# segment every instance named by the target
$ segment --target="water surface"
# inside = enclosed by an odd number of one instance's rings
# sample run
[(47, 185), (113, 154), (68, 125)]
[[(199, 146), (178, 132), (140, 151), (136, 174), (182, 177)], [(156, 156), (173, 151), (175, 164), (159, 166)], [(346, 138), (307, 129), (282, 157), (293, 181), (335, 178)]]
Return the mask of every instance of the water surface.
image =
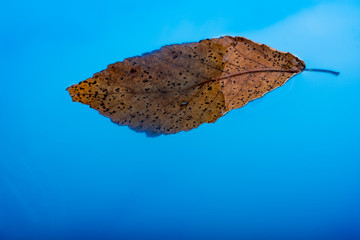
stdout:
[[(0, 239), (294, 239), (360, 239), (360, 140), (360, 77), (358, 59), (360, 52), (360, 5), (354, 1), (319, 1), (287, 1), (267, 2), (217, 1), (143, 2), (103, 1), (99, 2), (77, 1), (50, 2), (46, 1), (4, 3), (0, 16), (1, 65), (2, 75), (0, 101)], [(165, 44), (179, 43), (220, 36), (233, 35), (244, 36), (283, 51), (289, 51), (304, 60), (308, 67), (331, 69), (342, 72), (338, 77), (321, 73), (305, 72), (293, 78), (283, 86), (242, 108), (231, 112), (213, 124), (204, 124), (190, 132), (154, 138), (148, 138), (125, 127), (119, 127), (86, 106), (72, 102), (65, 88), (91, 76), (111, 63), (156, 49)]]

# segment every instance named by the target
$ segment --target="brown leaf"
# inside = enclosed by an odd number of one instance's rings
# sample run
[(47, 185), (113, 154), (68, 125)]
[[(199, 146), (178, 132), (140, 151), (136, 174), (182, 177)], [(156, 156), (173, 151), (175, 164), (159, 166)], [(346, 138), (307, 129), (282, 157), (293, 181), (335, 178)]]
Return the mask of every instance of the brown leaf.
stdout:
[(204, 122), (212, 123), (232, 109), (240, 108), (252, 100), (261, 97), (266, 93), (282, 85), (295, 74), (299, 73), (304, 70), (305, 66), (304, 62), (291, 54), (275, 50), (263, 44), (259, 44), (245, 38), (226, 36), (219, 38), (208, 39), (197, 42), (164, 46), (159, 50), (109, 65), (107, 69), (93, 75), (93, 77), (67, 88), (73, 100), (90, 106), (120, 125), (127, 125), (134, 130), (152, 135), (168, 134), (191, 130)]

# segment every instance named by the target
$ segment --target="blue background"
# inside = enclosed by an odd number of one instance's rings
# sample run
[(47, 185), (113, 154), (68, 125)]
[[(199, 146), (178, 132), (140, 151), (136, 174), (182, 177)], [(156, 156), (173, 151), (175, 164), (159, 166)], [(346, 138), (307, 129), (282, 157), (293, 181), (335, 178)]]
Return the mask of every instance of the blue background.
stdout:
[[(324, 1), (318, 0), (290, 1), (134, 1), (64, 1), (3, 1), (0, 10), (0, 67), (1, 71), (0, 118), (0, 239), (352, 239), (360, 239), (360, 71), (360, 4), (356, 1)], [(166, 44), (195, 41), (223, 35), (244, 36), (283, 51), (289, 51), (304, 60), (307, 66), (341, 71), (340, 77), (319, 73), (305, 72), (293, 78), (283, 86), (240, 109), (234, 110), (213, 124), (204, 124), (194, 130), (173, 135), (149, 138), (126, 127), (119, 127), (87, 106), (72, 102), (65, 88), (89, 77), (114, 62), (157, 49)]]

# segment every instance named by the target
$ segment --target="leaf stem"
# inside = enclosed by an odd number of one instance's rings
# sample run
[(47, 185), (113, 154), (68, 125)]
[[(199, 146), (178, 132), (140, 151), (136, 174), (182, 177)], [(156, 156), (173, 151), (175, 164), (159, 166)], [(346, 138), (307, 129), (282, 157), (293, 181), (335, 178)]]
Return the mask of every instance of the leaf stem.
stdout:
[(308, 68), (304, 69), (304, 71), (308, 71), (321, 72), (333, 74), (333, 75), (337, 76), (341, 73), (339, 72), (330, 70), (322, 69), (321, 69)]

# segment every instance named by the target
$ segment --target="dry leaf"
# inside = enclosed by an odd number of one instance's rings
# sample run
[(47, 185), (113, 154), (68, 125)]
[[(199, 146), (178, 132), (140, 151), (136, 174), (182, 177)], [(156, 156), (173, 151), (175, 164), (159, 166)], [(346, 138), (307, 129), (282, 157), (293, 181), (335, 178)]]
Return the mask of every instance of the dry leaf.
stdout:
[(93, 75), (93, 77), (67, 88), (74, 101), (89, 105), (119, 125), (127, 125), (132, 129), (153, 136), (187, 131), (197, 127), (204, 122), (211, 123), (231, 110), (243, 106), (252, 100), (261, 97), (266, 93), (282, 85), (295, 74), (299, 73), (305, 69), (305, 63), (292, 54), (278, 51), (263, 44), (259, 44), (245, 38), (225, 36), (220, 38), (207, 39), (197, 42), (164, 46), (159, 50), (109, 65), (107, 69)]

